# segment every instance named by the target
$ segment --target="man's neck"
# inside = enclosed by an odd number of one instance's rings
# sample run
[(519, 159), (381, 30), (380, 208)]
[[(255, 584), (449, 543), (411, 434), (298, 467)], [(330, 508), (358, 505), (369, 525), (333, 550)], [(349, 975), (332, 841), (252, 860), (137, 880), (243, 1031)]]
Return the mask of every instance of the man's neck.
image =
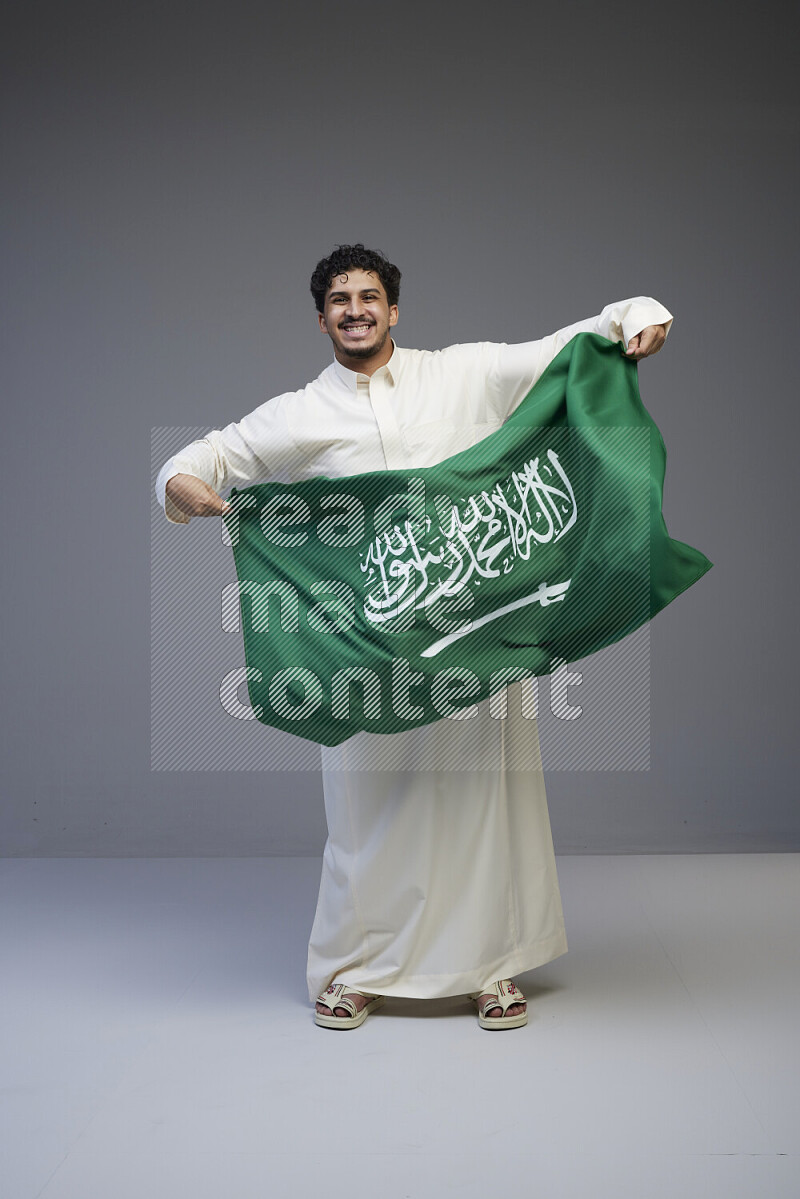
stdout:
[(392, 356), (395, 348), (394, 343), (391, 339), (387, 339), (387, 344), (376, 354), (367, 358), (360, 358), (342, 354), (335, 350), (335, 357), (338, 362), (347, 369), (354, 372), (370, 376), (388, 363)]

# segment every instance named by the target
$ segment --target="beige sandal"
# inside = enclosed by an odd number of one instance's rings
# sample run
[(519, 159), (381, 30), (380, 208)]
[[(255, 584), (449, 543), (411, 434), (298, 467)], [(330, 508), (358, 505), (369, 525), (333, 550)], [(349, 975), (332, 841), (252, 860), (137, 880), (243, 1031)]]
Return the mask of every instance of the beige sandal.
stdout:
[[(478, 1022), (481, 1027), (490, 1030), (516, 1028), (527, 1024), (527, 1007), (523, 1013), (510, 1016), (506, 1015), (508, 1008), (515, 1004), (526, 1004), (525, 997), (512, 980), (508, 979), (498, 981), (485, 987), (481, 991), (469, 996), (478, 1006)], [(487, 1011), (500, 1006), (502, 1013), (499, 1017), (487, 1017)], [(489, 996), (482, 1003), (478, 1004), (480, 996)]]
[[(315, 1023), (321, 1027), (346, 1029), (359, 1027), (371, 1012), (383, 1005), (385, 997), (381, 995), (369, 996), (366, 1005), (359, 1011), (351, 999), (346, 998), (346, 993), (355, 994), (363, 994), (355, 988), (340, 983), (331, 984), (316, 1000), (331, 1010), (328, 1016), (315, 1010)], [(336, 1016), (333, 1010), (338, 1007), (343, 1007), (352, 1014), (346, 1016)]]

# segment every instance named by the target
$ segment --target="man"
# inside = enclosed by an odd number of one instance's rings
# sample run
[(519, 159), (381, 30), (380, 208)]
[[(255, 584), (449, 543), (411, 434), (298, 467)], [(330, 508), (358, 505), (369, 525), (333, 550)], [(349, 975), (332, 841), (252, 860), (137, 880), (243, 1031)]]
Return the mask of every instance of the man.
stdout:
[[(388, 750), (385, 736), (364, 733), (322, 753), (324, 795), (328, 828), (317, 908), (309, 945), (308, 985), (318, 1025), (355, 1029), (387, 995), (428, 998), (468, 993), (476, 1003), (482, 1028), (516, 1028), (527, 1022), (526, 1000), (509, 976), (559, 957), (567, 948), (535, 722), (524, 720), (510, 688), (507, 720), (486, 719), (486, 700), (478, 721), (446, 720), (391, 737), (391, 769), (374, 769), (376, 755)], [(654, 299), (639, 297), (606, 306), (600, 314), (538, 341), (516, 345), (481, 342), (431, 352), (398, 348), (389, 334), (398, 321), (400, 271), (377, 252), (358, 244), (339, 248), (316, 266), (311, 283), (320, 328), (332, 341), (335, 360), (308, 386), (266, 402), (245, 418), (185, 448), (163, 466), (155, 487), (169, 520), (185, 523), (193, 516), (218, 516), (228, 507), (218, 493), (232, 486), (431, 466), (476, 443), (502, 425), (563, 346), (578, 332), (589, 331), (624, 343), (629, 357), (640, 360), (661, 350), (673, 317)], [(459, 763), (501, 761), (501, 768), (458, 770)]]

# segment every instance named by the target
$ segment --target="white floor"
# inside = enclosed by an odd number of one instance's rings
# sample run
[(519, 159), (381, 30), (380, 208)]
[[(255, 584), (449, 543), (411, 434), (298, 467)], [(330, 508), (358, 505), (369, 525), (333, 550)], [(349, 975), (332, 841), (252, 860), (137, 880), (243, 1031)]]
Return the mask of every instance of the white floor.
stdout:
[(800, 1190), (800, 857), (795, 855), (560, 857), (559, 868), (570, 949), (563, 958), (519, 978), (531, 1002), (528, 1027), (496, 1035), (480, 1030), (468, 1001), (390, 1001), (359, 1030), (342, 1033), (315, 1028), (305, 993), (305, 952), (320, 864), (310, 859), (7, 860), (0, 865), (3, 1057), (0, 1066), (4, 1199), (251, 1199), (287, 1194), (387, 1199), (535, 1195), (541, 1199), (706, 1199), (797, 1199)]

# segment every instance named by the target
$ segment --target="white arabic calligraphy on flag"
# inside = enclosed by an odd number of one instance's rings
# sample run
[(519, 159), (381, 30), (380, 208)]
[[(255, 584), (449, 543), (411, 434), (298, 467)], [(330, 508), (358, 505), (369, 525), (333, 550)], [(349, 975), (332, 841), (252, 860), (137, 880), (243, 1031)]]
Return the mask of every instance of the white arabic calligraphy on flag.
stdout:
[[(578, 511), (573, 488), (556, 452), (549, 448), (540, 470), (538, 455), (488, 491), (484, 490), (457, 503), (437, 495), (434, 500), (438, 518), (438, 529), (428, 515), (421, 521), (406, 521), (371, 542), (360, 563), (365, 585), (364, 615), (374, 625), (383, 625), (407, 611), (429, 607), (442, 597), (452, 597), (465, 590), (471, 580), (491, 579), (510, 572), (516, 560), (530, 558), (533, 546), (561, 539), (575, 523)], [(527, 600), (545, 603), (562, 598), (569, 581), (538, 593)]]

